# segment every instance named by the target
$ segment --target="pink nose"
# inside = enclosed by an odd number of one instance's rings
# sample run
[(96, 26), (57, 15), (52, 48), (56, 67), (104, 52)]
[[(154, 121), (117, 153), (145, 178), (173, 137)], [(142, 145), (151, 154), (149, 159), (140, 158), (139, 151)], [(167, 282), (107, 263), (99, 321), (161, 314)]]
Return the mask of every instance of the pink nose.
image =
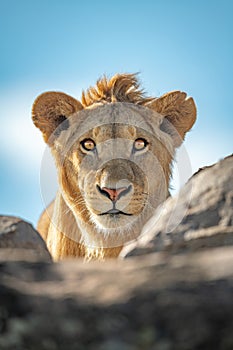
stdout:
[(101, 188), (102, 191), (107, 193), (109, 197), (112, 201), (117, 201), (119, 199), (120, 195), (123, 195), (123, 193), (128, 192), (128, 188), (126, 187), (119, 188), (117, 189), (113, 189), (105, 187)]

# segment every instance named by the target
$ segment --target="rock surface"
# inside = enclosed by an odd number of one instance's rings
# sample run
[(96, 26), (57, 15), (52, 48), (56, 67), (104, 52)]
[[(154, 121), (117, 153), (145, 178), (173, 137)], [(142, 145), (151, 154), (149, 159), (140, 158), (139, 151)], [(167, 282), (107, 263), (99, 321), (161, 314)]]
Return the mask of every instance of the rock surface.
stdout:
[(44, 261), (51, 260), (51, 258), (45, 243), (37, 231), (33, 229), (32, 225), (26, 222), (21, 219), (16, 217), (6, 216), (0, 216), (0, 261), (3, 260), (4, 261), (9, 259), (12, 260), (16, 260), (21, 259), (25, 260), (29, 259), (30, 261), (34, 259), (36, 260), (40, 259)]
[(158, 214), (145, 226), (144, 231), (139, 239), (125, 247), (121, 254), (122, 257), (145, 254), (158, 251), (166, 251), (172, 253), (178, 253), (228, 245), (233, 245), (233, 156), (229, 156), (216, 164), (202, 169), (191, 178), (178, 195), (167, 200), (158, 211)]
[(155, 218), (145, 228), (144, 234), (135, 244), (128, 245), (123, 255), (130, 258), (122, 260), (110, 260), (106, 263), (93, 262), (85, 264), (80, 260), (68, 260), (57, 263), (50, 262), (44, 243), (30, 225), (14, 218), (0, 218), (0, 350), (233, 350), (233, 205), (233, 157), (229, 157), (214, 166), (206, 168), (195, 175), (186, 185), (177, 199), (168, 199), (162, 208), (162, 215)]
[(9, 350), (125, 350), (233, 350), (233, 247), (224, 247), (205, 252), (188, 253), (184, 255), (170, 256), (160, 253), (118, 261), (111, 261), (107, 264), (95, 263), (84, 264), (78, 259), (54, 264), (48, 263), (10, 262), (0, 263), (0, 350)]

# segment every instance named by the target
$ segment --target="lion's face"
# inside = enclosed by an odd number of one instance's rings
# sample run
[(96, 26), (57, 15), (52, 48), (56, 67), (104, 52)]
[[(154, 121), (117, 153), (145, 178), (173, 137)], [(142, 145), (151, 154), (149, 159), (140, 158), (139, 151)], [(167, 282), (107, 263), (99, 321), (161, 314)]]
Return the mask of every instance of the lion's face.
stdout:
[(158, 205), (166, 199), (168, 195), (170, 168), (176, 146), (181, 143), (185, 133), (191, 126), (195, 119), (195, 106), (192, 99), (186, 99), (186, 93), (175, 92), (151, 101), (143, 106), (126, 102), (106, 102), (93, 103), (85, 108), (76, 100), (62, 93), (47, 93), (40, 96), (34, 104), (33, 113), (34, 122), (42, 130), (45, 140), (50, 146), (56, 162), (59, 178), (60, 190), (65, 201), (74, 216), (83, 233), (83, 240), (89, 236), (89, 242), (98, 237), (105, 245), (112, 244), (120, 245), (137, 236)]
[(168, 181), (170, 173), (170, 162), (173, 155), (173, 150), (170, 137), (159, 129), (161, 117), (157, 114), (144, 107), (135, 106), (125, 103), (117, 103), (113, 104), (102, 105), (79, 113), (79, 119), (75, 115), (69, 119), (69, 128), (63, 131), (55, 142), (53, 152), (59, 164), (60, 181), (65, 198), (77, 218), (81, 219), (87, 223), (93, 223), (98, 230), (114, 229), (123, 231), (136, 224), (141, 226), (141, 219), (149, 216), (153, 211), (167, 196)]

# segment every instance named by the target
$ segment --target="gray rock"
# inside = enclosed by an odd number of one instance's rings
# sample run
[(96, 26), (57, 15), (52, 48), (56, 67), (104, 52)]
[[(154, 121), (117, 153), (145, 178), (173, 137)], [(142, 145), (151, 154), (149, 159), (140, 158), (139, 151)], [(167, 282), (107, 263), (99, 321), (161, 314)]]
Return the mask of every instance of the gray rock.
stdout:
[(19, 218), (10, 216), (0, 216), (0, 261), (11, 260), (51, 260), (51, 258), (45, 243), (41, 237), (38, 232), (33, 229), (32, 225), (26, 222)]
[(7, 350), (106, 350), (145, 350), (233, 350), (233, 247), (223, 247), (200, 252), (169, 256), (157, 253), (142, 257), (135, 257), (121, 261), (110, 261), (106, 264), (95, 262), (84, 264), (79, 259), (57, 263), (4, 262), (0, 263), (0, 350)]
[(121, 257), (126, 257), (145, 254), (152, 252), (166, 251), (172, 253), (178, 253), (215, 247), (229, 245), (233, 245), (233, 156), (229, 156), (215, 165), (203, 168), (191, 178), (178, 195), (173, 198), (169, 198), (157, 211), (156, 215), (150, 220), (144, 228), (143, 232), (139, 239), (126, 246), (121, 253)]

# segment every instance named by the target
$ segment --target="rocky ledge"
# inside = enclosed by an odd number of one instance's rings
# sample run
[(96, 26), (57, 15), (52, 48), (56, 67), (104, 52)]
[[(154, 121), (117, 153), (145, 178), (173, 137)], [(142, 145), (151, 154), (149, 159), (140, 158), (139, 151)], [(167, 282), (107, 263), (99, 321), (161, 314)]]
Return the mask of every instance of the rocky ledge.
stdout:
[(183, 188), (177, 196), (169, 198), (159, 209), (156, 214), (146, 225), (140, 238), (132, 243), (126, 246), (120, 255), (124, 257), (145, 254), (162, 251), (170, 253), (178, 253), (192, 251), (214, 247), (233, 245), (233, 156), (229, 156), (216, 164), (199, 170), (188, 182)]
[(69, 260), (53, 264), (44, 244), (30, 225), (15, 218), (0, 218), (0, 350), (7, 350), (164, 350), (233, 350), (233, 344), (233, 205), (233, 157), (231, 156), (210, 167), (204, 169), (192, 177), (177, 197), (167, 200), (157, 216), (147, 225), (141, 237), (123, 250), (121, 260), (112, 260), (105, 263), (93, 262), (86, 264), (78, 260)]
[(24, 261), (28, 260), (30, 261), (34, 260), (51, 261), (51, 257), (47, 249), (46, 245), (44, 241), (36, 230), (28, 223), (19, 218), (15, 217), (7, 216), (0, 216), (0, 261), (13, 260), (15, 261), (23, 259)]

